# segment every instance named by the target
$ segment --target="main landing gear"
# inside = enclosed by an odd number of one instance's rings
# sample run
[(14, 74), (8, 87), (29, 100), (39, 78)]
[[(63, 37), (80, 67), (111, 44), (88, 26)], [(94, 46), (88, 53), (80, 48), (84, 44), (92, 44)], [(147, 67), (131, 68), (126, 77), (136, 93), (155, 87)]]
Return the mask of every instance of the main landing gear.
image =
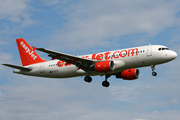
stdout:
[[(109, 87), (110, 83), (106, 80), (112, 75), (107, 75), (106, 73), (105, 77), (105, 81), (102, 82), (102, 86), (105, 87)], [(89, 75), (84, 77), (84, 81), (89, 83), (93, 80), (92, 79)]]
[(152, 70), (153, 72), (152, 73), (153, 76), (157, 76), (157, 74), (158, 73), (154, 72), (155, 68), (155, 65), (151, 65)]
[(102, 86), (105, 87), (109, 87), (110, 84), (107, 80), (111, 75), (106, 74), (105, 77), (105, 81), (102, 82)]

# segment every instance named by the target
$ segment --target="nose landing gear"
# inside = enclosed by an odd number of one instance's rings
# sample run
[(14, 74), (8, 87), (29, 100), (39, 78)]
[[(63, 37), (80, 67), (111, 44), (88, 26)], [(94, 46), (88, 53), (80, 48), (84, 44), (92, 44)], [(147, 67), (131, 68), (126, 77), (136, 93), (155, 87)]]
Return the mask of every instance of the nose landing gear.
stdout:
[(155, 68), (155, 65), (151, 65), (152, 70), (153, 72), (152, 73), (153, 76), (157, 76), (157, 74), (158, 73), (154, 72)]

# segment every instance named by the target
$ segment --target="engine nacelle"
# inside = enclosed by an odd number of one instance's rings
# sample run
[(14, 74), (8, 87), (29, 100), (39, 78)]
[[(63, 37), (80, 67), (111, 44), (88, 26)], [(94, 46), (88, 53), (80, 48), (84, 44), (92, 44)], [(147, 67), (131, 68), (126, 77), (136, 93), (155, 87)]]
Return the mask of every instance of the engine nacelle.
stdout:
[(123, 71), (119, 74), (116, 75), (116, 78), (122, 78), (124, 80), (131, 80), (138, 79), (140, 75), (140, 73), (139, 69), (134, 68), (132, 69), (128, 69)]
[(113, 60), (115, 68), (113, 69), (115, 70), (122, 69), (125, 65), (124, 61), (115, 59), (116, 60)]
[(109, 72), (114, 70), (115, 66), (114, 67), (114, 62), (109, 60), (110, 61), (103, 61), (95, 63), (95, 70), (98, 72)]

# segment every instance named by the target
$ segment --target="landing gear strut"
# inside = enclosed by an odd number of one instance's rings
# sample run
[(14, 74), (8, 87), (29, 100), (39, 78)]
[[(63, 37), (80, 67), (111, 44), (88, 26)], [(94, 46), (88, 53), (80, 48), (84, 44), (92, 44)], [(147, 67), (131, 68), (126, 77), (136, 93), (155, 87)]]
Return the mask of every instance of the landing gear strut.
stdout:
[(107, 80), (111, 75), (106, 74), (105, 77), (105, 81), (102, 82), (102, 86), (105, 87), (109, 87), (110, 84)]
[(157, 74), (158, 73), (154, 72), (155, 68), (155, 65), (151, 65), (152, 70), (153, 72), (152, 73), (153, 76), (157, 76)]

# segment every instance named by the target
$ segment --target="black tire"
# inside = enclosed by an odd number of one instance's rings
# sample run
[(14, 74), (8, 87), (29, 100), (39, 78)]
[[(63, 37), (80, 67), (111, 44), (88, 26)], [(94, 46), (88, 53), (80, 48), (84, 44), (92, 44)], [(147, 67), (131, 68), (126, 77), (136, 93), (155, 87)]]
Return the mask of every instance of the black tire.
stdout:
[(89, 76), (85, 76), (84, 79), (84, 81), (90, 83), (92, 80), (93, 79)]
[(157, 76), (157, 73), (156, 72), (152, 72), (153, 77), (154, 76)]
[(103, 81), (102, 84), (103, 87), (109, 87), (110, 83), (107, 81)]

